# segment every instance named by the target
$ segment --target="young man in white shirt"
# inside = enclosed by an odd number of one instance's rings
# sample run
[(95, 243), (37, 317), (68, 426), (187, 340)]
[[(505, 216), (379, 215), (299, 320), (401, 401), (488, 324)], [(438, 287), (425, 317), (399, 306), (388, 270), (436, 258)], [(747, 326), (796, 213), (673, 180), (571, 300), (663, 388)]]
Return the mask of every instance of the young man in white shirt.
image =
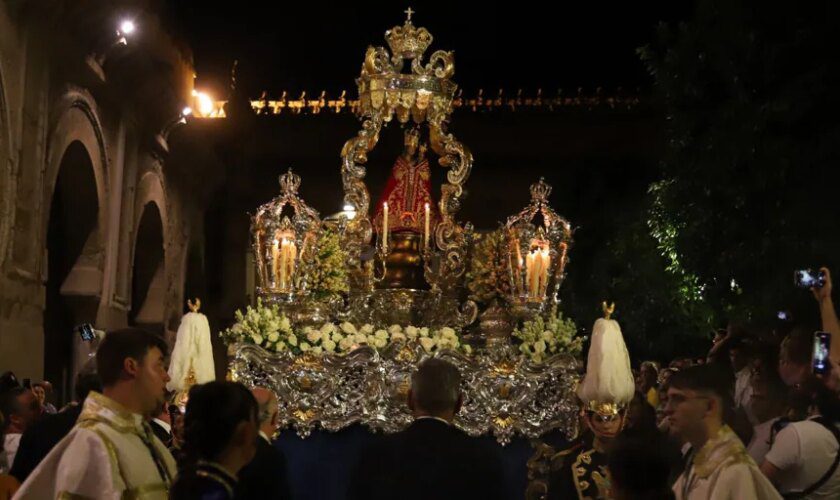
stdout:
[(671, 380), (666, 411), (670, 421), (670, 434), (682, 441), (690, 443), (692, 447), (685, 468), (673, 486), (673, 490), (677, 500), (774, 500), (781, 498), (767, 478), (762, 475), (754, 461), (750, 458), (740, 440), (723, 421), (725, 408), (731, 405), (730, 393), (731, 377), (724, 368), (713, 364), (692, 367), (678, 372)]
[(810, 374), (810, 357), (813, 334), (799, 329), (790, 334), (783, 342), (780, 352), (780, 374), (787, 384), (808, 396), (812, 404), (809, 419), (789, 424), (776, 435), (771, 448), (761, 466), (762, 472), (784, 493), (807, 493), (802, 497), (815, 500), (840, 498), (840, 469), (836, 465), (840, 444), (837, 439), (838, 423), (840, 419), (840, 400), (819, 381)]
[(773, 429), (784, 415), (788, 406), (787, 399), (787, 388), (778, 373), (778, 350), (767, 345), (767, 349), (757, 349), (753, 364), (753, 369), (751, 377), (751, 405), (752, 411), (758, 423), (754, 425), (751, 439), (747, 446), (747, 451), (757, 464), (761, 464), (772, 443), (772, 437)]

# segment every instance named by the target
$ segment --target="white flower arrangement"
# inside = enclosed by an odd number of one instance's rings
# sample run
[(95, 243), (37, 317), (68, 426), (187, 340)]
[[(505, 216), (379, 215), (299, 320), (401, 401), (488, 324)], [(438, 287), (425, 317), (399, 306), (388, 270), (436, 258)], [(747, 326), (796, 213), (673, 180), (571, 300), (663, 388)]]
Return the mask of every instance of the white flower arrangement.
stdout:
[(346, 321), (340, 324), (326, 323), (319, 328), (309, 326), (295, 332), (287, 317), (279, 311), (278, 305), (264, 305), (260, 300), (255, 308), (248, 306), (244, 312), (236, 311), (236, 323), (220, 334), (226, 343), (242, 342), (256, 344), (269, 351), (280, 352), (287, 350), (295, 354), (309, 353), (314, 355), (331, 354), (345, 354), (361, 346), (367, 345), (376, 349), (383, 349), (395, 342), (418, 342), (426, 352), (430, 353), (445, 349), (457, 350), (470, 354), (472, 351), (470, 345), (462, 344), (457, 330), (447, 327), (431, 330), (426, 327), (391, 325), (386, 328), (379, 328), (369, 324), (358, 326)]
[(585, 337), (576, 337), (575, 334), (577, 329), (575, 324), (570, 318), (563, 318), (562, 313), (554, 312), (545, 321), (541, 316), (532, 321), (525, 321), (521, 328), (514, 329), (513, 337), (520, 340), (519, 350), (533, 361), (538, 363), (555, 354), (566, 353), (576, 357), (580, 355)]

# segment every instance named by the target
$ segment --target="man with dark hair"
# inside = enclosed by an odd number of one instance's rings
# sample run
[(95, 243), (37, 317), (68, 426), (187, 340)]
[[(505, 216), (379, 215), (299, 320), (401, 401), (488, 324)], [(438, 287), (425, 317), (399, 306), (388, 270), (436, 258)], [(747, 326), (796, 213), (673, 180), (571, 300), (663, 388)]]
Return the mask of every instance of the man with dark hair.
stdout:
[(96, 354), (97, 371), (102, 382), (103, 394), (93, 391), (86, 398), (77, 423), (68, 436), (55, 447), (25, 481), (18, 493), (19, 498), (124, 498), (165, 499), (176, 470), (174, 461), (169, 451), (154, 435), (147, 421), (165, 398), (165, 384), (169, 380), (164, 362), (167, 346), (160, 337), (134, 327), (107, 333)]
[(82, 373), (77, 376), (75, 387), (75, 399), (78, 403), (59, 413), (46, 415), (28, 428), (21, 438), (19, 450), (10, 474), (22, 483), (59, 441), (69, 434), (75, 425), (82, 410), (82, 403), (91, 391), (102, 391), (102, 386), (98, 376), (94, 373)]
[(731, 412), (732, 404), (731, 388), (732, 380), (731, 373), (722, 367), (711, 364), (691, 367), (680, 371), (671, 378), (666, 410), (670, 423), (669, 431), (671, 435), (691, 445), (685, 468), (672, 488), (678, 500), (723, 499), (777, 499), (781, 498), (747, 453), (741, 441), (724, 422), (724, 415)]
[(783, 340), (779, 354), (779, 374), (787, 386), (792, 387), (800, 385), (807, 380), (811, 373), (811, 354), (813, 338), (813, 333), (810, 331), (801, 327), (797, 327)]
[(286, 459), (279, 449), (272, 445), (271, 438), (279, 426), (279, 417), (278, 400), (273, 391), (262, 387), (256, 387), (251, 391), (257, 401), (259, 412), (259, 436), (257, 440), (257, 451), (252, 461), (239, 472), (239, 481), (236, 487), (236, 499), (241, 500), (256, 499), (275, 500), (288, 499), (292, 497), (287, 480)]
[(31, 390), (19, 386), (8, 390), (0, 396), (0, 412), (5, 418), (4, 439), (4, 451), (6, 467), (11, 468), (15, 461), (22, 435), (36, 420), (42, 414), (39, 402)]
[(506, 494), (502, 478), (503, 472), (498, 454), (490, 447), (485, 447), (454, 427), (452, 423), (461, 405), (460, 374), (455, 366), (443, 360), (432, 358), (422, 362), (412, 377), (407, 401), (416, 420), (404, 431), (388, 437), (364, 453), (357, 467), (348, 497), (352, 499), (428, 499), (432, 498), (489, 499), (504, 498)]

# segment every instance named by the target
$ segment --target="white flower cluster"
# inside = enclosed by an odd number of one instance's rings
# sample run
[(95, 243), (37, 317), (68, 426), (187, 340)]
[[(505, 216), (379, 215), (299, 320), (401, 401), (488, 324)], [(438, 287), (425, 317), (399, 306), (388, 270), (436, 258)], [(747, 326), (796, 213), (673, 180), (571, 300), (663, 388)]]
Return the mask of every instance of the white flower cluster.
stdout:
[(471, 354), (471, 346), (461, 343), (457, 332), (453, 328), (445, 327), (433, 330), (423, 327), (392, 325), (386, 328), (377, 328), (369, 324), (358, 327), (348, 321), (340, 324), (326, 323), (319, 328), (306, 327), (296, 333), (289, 321), (279, 310), (277, 306), (265, 306), (260, 302), (255, 308), (248, 307), (244, 314), (240, 310), (236, 314), (237, 322), (230, 328), (222, 333), (222, 338), (229, 343), (238, 342), (252, 343), (272, 351), (279, 352), (289, 350), (296, 354), (306, 353), (317, 354), (343, 354), (365, 345), (381, 350), (394, 342), (418, 342), (427, 353), (445, 349), (458, 350)]
[(361, 346), (367, 345), (377, 349), (382, 349), (394, 342), (418, 342), (428, 352), (445, 349), (461, 350), (470, 354), (471, 350), (470, 345), (462, 345), (456, 331), (448, 326), (433, 331), (426, 327), (392, 325), (386, 328), (377, 328), (369, 324), (358, 327), (348, 321), (340, 324), (326, 323), (319, 328), (307, 327), (303, 329), (302, 334), (306, 340), (300, 346), (301, 352), (311, 352), (315, 354), (328, 353), (334, 353), (343, 354)]
[(539, 363), (548, 357), (557, 354), (566, 353), (577, 357), (581, 352), (585, 337), (575, 337), (576, 326), (570, 318), (563, 318), (562, 313), (552, 313), (546, 321), (541, 316), (532, 321), (526, 321), (521, 328), (515, 329), (512, 335), (521, 341), (519, 349), (523, 354), (530, 357), (532, 361)]
[(279, 307), (275, 305), (266, 306), (260, 300), (255, 308), (248, 306), (245, 312), (237, 311), (235, 315), (237, 321), (232, 327), (222, 332), (221, 337), (228, 342), (249, 342), (277, 352), (285, 350), (296, 341), (292, 326), (288, 318), (279, 311)]

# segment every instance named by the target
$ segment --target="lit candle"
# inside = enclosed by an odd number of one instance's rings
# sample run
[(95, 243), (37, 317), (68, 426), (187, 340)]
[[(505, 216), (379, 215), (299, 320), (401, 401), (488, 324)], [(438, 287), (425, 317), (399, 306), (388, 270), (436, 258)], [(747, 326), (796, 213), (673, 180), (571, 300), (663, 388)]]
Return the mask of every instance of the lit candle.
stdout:
[(528, 298), (532, 299), (536, 298), (538, 290), (541, 271), (541, 264), (542, 260), (538, 250), (532, 250), (526, 257), (526, 278), (528, 290)]
[(384, 201), (383, 206), (383, 221), (382, 242), (382, 246), (383, 252), (387, 253), (388, 245), (388, 203)]
[(538, 294), (537, 298), (541, 299), (545, 294), (547, 290), (548, 281), (550, 265), (550, 255), (548, 249), (543, 249), (539, 251), (541, 260), (540, 269), (540, 284), (538, 290)]
[(280, 269), (279, 286), (281, 290), (285, 290), (287, 286), (286, 284), (287, 276), (287, 261), (288, 257), (287, 240), (283, 238), (280, 245)]
[(425, 203), (425, 216), (424, 247), (427, 248), (429, 247), (430, 231), (430, 207), (429, 203)]
[(272, 251), (271, 273), (272, 281), (272, 287), (276, 287), (278, 279), (278, 261), (280, 253), (279, 248), (279, 242), (276, 238), (273, 240)]

